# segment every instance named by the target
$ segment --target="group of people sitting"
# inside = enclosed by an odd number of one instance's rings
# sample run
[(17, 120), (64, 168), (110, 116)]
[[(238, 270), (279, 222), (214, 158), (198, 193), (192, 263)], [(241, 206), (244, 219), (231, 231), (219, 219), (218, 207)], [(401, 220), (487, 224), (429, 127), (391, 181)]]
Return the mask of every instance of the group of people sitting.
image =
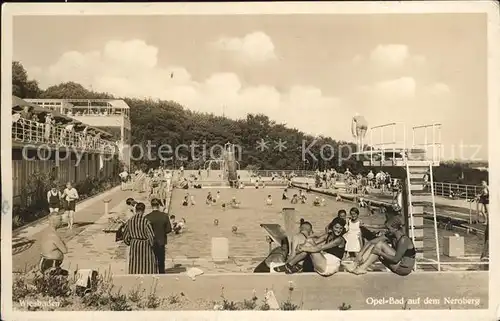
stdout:
[(299, 232), (290, 239), (286, 237), (282, 239), (281, 246), (274, 249), (264, 261), (255, 268), (254, 273), (284, 272), (288, 274), (300, 272), (316, 272), (323, 276), (331, 276), (339, 271), (343, 260), (347, 258), (352, 259), (352, 263), (343, 264), (346, 271), (359, 275), (366, 273), (376, 261), (380, 261), (387, 269), (398, 275), (403, 276), (409, 275), (414, 268), (416, 251), (412, 240), (405, 234), (403, 219), (399, 213), (385, 211), (385, 223), (381, 226), (369, 225), (363, 225), (359, 219), (359, 212), (358, 208), (351, 208), (350, 213), (350, 220), (346, 218), (347, 214), (345, 210), (341, 210), (338, 214), (326, 227), (323, 233), (314, 233), (312, 224), (304, 219), (300, 221)]

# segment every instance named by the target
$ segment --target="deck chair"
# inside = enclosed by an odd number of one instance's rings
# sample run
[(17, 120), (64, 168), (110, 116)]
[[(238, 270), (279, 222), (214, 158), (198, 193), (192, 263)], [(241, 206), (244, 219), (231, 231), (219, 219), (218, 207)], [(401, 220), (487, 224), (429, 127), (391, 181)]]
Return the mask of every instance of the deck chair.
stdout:
[(279, 245), (281, 245), (283, 240), (286, 238), (286, 233), (284, 229), (278, 224), (260, 224), (261, 227), (267, 232), (269, 236), (273, 241)]
[(275, 264), (283, 264), (285, 261), (288, 253), (288, 240), (285, 233), (284, 229), (278, 224), (260, 224), (261, 227), (264, 228), (272, 242), (276, 243), (281, 246), (276, 247), (273, 249), (270, 248), (270, 252), (266, 258), (260, 263), (256, 267), (252, 273), (271, 273), (271, 266)]
[[(286, 234), (285, 230), (278, 224), (259, 224), (267, 232), (269, 237), (276, 243), (281, 246), (284, 243), (289, 244)], [(255, 273), (259, 272), (258, 269), (264, 267), (264, 265), (268, 266), (269, 261), (272, 261), (272, 256), (276, 254), (275, 250), (279, 248), (274, 248), (266, 258), (263, 262), (262, 261), (259, 265), (253, 272)], [(302, 272), (314, 272), (314, 268), (310, 259), (303, 260), (303, 265)]]

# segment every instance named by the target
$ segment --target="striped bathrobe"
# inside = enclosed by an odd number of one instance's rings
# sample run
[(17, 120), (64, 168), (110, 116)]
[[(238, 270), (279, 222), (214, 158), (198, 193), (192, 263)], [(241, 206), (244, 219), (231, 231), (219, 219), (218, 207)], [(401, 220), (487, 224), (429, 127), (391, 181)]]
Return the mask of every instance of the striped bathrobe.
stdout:
[(153, 229), (149, 221), (140, 214), (137, 214), (128, 220), (124, 229), (124, 234), (123, 236), (125, 244), (129, 245), (129, 263), (128, 274), (158, 274), (158, 267), (153, 250), (154, 238), (154, 234)]

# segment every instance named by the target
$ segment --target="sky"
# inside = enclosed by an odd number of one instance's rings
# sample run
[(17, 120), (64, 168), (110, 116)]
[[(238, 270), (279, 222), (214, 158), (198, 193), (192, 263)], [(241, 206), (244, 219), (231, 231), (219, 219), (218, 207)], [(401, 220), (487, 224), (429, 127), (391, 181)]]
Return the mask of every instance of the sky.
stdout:
[[(443, 158), (484, 159), (488, 158), (487, 99), (487, 59), (486, 16), (482, 14), (379, 14), (363, 15), (304, 14), (300, 15), (124, 16), (18, 16), (14, 18), (14, 35), (13, 58), (23, 63), (31, 78), (38, 80), (41, 88), (67, 81), (75, 81), (90, 89), (107, 92), (119, 96), (173, 100), (192, 110), (225, 115), (232, 118), (243, 118), (248, 113), (264, 113), (274, 120), (313, 135), (330, 136), (336, 140), (354, 141), (350, 129), (352, 117), (357, 113), (363, 115), (371, 126), (395, 122), (406, 126), (406, 137), (402, 125), (398, 125), (395, 141), (411, 143), (411, 126), (438, 122), (442, 124), (441, 137)], [(384, 142), (392, 141), (389, 133), (384, 132)], [(423, 142), (423, 135), (419, 133), (416, 143)], [(372, 136), (380, 137), (380, 132), (373, 129)], [(380, 138), (375, 138), (372, 143), (381, 142)]]

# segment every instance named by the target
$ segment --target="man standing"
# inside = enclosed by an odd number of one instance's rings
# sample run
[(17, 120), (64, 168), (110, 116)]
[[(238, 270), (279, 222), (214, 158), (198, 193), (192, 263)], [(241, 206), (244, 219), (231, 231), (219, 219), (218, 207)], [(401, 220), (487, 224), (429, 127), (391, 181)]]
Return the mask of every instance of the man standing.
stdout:
[(165, 273), (165, 257), (166, 259), (165, 247), (167, 243), (167, 234), (172, 231), (172, 227), (169, 219), (166, 213), (159, 210), (160, 206), (160, 201), (154, 197), (151, 201), (152, 212), (145, 216), (147, 220), (149, 220), (153, 228), (155, 240), (153, 248), (158, 265), (160, 275)]
[(119, 174), (119, 176), (121, 180), (121, 189), (122, 191), (126, 190), (126, 185), (128, 181), (129, 175), (127, 168), (123, 168), (125, 169)]
[(72, 228), (74, 221), (74, 216), (76, 209), (76, 202), (79, 198), (79, 196), (77, 190), (73, 187), (72, 186), (71, 182), (68, 182), (62, 196), (66, 201), (66, 213), (65, 213), (68, 219), (68, 229), (72, 229)]
[(364, 138), (368, 129), (368, 124), (365, 118), (358, 113), (356, 113), (352, 120), (352, 125), (351, 125), (353, 137), (357, 139), (358, 150), (356, 151), (360, 152), (363, 151), (364, 143)]
[(41, 242), (41, 258), (39, 267), (41, 272), (43, 273), (51, 268), (59, 268), (63, 262), (64, 256), (68, 251), (66, 245), (62, 240), (56, 231), (59, 221), (56, 215), (52, 214), (49, 218), (49, 227), (42, 237)]

